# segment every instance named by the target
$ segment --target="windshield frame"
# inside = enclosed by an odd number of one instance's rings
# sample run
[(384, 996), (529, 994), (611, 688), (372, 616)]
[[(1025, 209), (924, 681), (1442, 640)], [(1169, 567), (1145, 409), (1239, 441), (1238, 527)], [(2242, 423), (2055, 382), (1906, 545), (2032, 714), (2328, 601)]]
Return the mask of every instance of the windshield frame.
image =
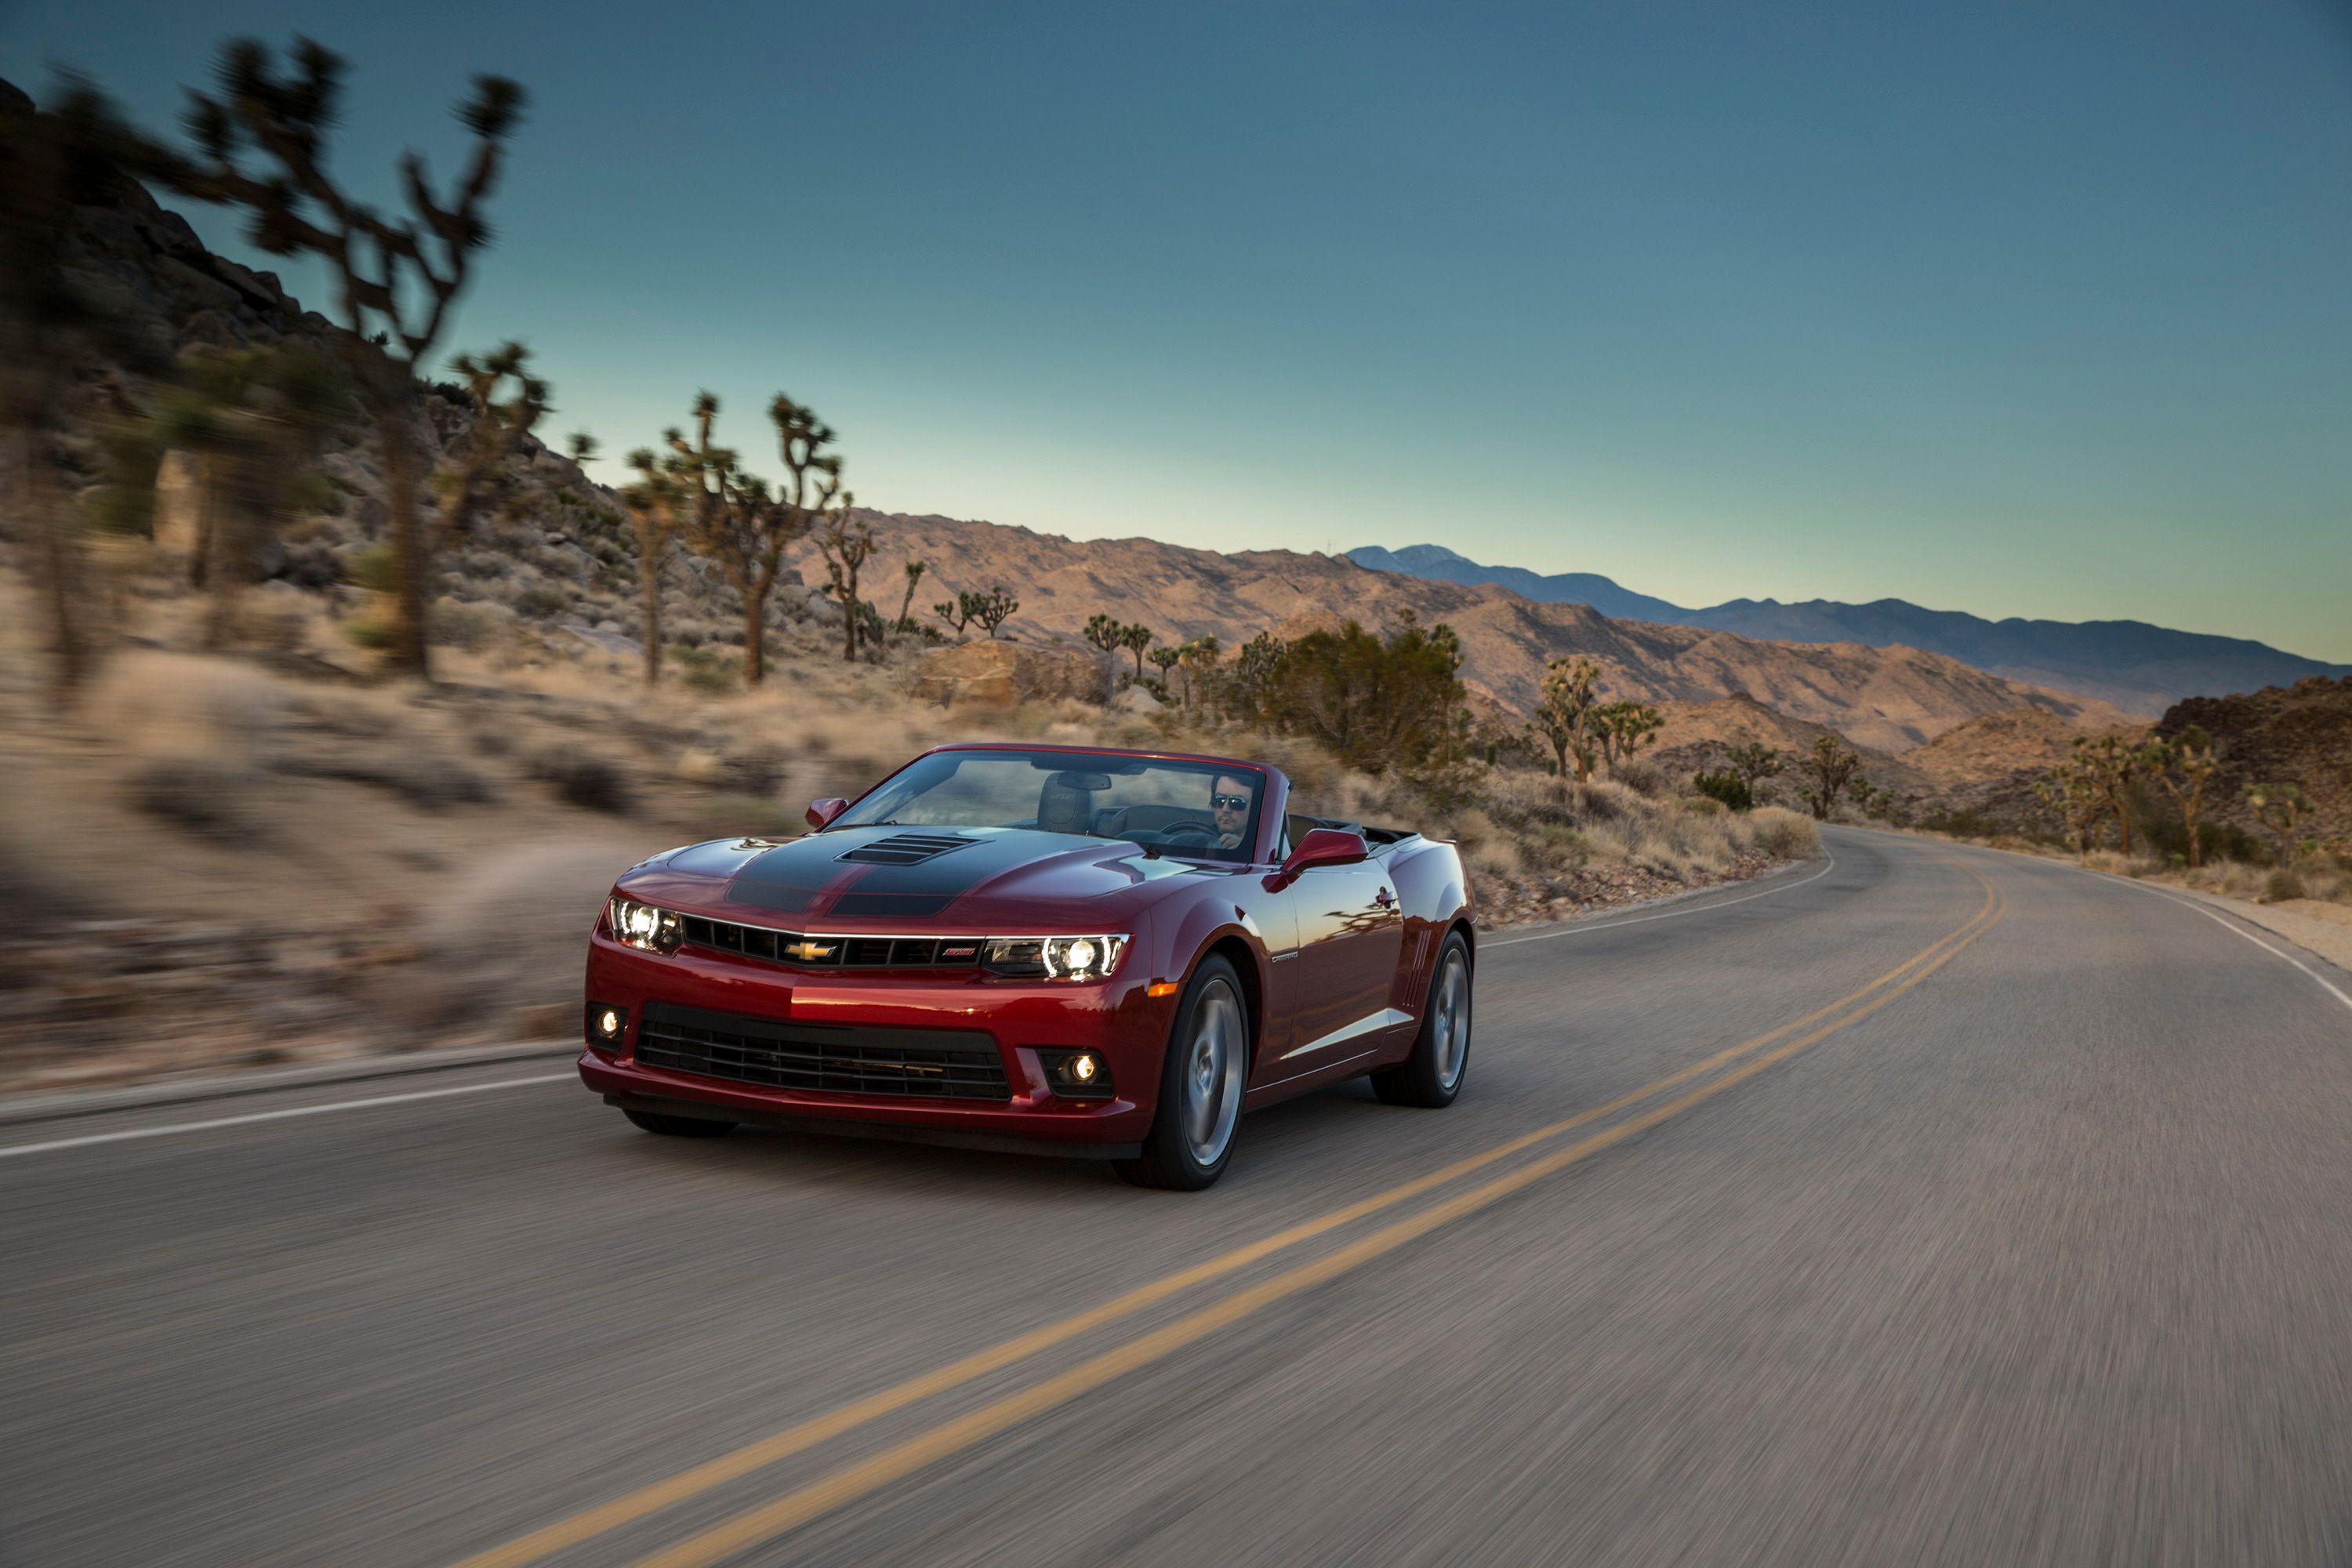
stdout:
[[(959, 742), (932, 747), (899, 765), (856, 796), (821, 832), (883, 825), (852, 820), (906, 773), (931, 758), (954, 753), (1056, 759), (1062, 771), (1083, 772), (1085, 759), (1101, 759), (1118, 772), (1137, 764), (1160, 765), (1177, 771), (1218, 771), (1255, 780), (1253, 816), (1244, 843), (1229, 851), (1180, 842), (1146, 845), (1131, 837), (1071, 834), (1106, 844), (1126, 844), (1164, 858), (1215, 866), (1255, 866), (1267, 863), (1269, 826), (1278, 835), (1289, 792), (1283, 774), (1265, 764), (1223, 756), (1060, 744), (1008, 742)], [(1001, 829), (1004, 824), (971, 824), (975, 828)]]

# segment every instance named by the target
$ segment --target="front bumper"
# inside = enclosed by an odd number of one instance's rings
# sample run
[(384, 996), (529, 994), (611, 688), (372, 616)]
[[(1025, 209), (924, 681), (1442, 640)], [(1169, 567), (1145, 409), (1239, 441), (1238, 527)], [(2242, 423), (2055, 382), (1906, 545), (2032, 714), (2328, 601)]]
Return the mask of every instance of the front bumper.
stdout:
[[(586, 994), (591, 1004), (622, 1009), (627, 1020), (617, 1042), (589, 1036), (578, 1066), (585, 1086), (623, 1106), (796, 1128), (1096, 1155), (1130, 1155), (1149, 1130), (1174, 1002), (1150, 997), (1132, 952), (1127, 972), (1095, 985), (1053, 985), (979, 975), (803, 971), (694, 948), (659, 955), (624, 946), (599, 933), (591, 939)], [(999, 1053), (1009, 1095), (987, 1100), (821, 1091), (741, 1082), (661, 1067), (637, 1059), (639, 1029), (649, 1004), (775, 1023), (983, 1034)], [(1073, 1100), (1054, 1093), (1036, 1052), (1058, 1047), (1094, 1049), (1110, 1067), (1109, 1099)]]

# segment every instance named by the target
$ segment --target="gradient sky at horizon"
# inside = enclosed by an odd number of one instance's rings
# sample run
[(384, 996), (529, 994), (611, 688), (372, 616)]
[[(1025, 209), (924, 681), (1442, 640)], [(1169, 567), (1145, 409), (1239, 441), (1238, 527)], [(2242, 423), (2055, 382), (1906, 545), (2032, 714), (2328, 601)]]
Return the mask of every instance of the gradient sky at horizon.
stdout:
[[(311, 34), (352, 59), (337, 167), (379, 195), (404, 144), (454, 170), (464, 141), (446, 111), (478, 69), (516, 76), (533, 97), (452, 346), (524, 339), (557, 388), (556, 430), (592, 429), (612, 456), (652, 440), (707, 385), (726, 400), (722, 436), (761, 458), (768, 395), (788, 389), (837, 426), (860, 500), (1092, 538), (1142, 534), (1216, 549), (1441, 542), (1484, 562), (1599, 573), (1673, 601), (1894, 597), (1990, 616), (2143, 619), (2352, 662), (2352, 8), (2318, 0), (2072, 5), (1109, 6), (672, 7), (112, 4), (0, 3), (0, 74), (47, 99), (52, 65), (83, 68), (144, 124), (167, 127), (226, 36)], [(254, 257), (224, 215), (194, 212), (206, 240), (322, 300), (312, 272)]]

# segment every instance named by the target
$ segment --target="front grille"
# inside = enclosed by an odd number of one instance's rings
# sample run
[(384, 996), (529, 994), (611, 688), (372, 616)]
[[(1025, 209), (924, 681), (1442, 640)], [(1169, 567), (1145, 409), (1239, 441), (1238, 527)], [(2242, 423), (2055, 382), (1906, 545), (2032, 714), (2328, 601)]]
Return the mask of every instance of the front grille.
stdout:
[(681, 937), (685, 944), (810, 968), (867, 968), (969, 969), (977, 965), (982, 939), (971, 937), (940, 939), (884, 936), (871, 937), (810, 935), (688, 915), (681, 918)]
[(787, 1023), (656, 1004), (646, 1006), (638, 1029), (636, 1060), (643, 1065), (735, 1082), (801, 1091), (914, 1098), (1004, 1100), (1011, 1093), (1001, 1054), (991, 1037), (980, 1031)]
[(979, 840), (958, 835), (908, 833), (873, 841), (841, 854), (836, 859), (846, 862), (890, 865), (913, 865)]

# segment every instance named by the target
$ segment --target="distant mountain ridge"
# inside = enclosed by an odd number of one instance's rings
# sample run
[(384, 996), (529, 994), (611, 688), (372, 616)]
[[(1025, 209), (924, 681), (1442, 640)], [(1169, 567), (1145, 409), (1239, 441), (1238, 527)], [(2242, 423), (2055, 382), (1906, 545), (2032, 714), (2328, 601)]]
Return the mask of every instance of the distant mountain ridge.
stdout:
[(2011, 618), (1997, 621), (1963, 612), (1932, 610), (1895, 598), (1858, 605), (1820, 599), (1792, 604), (1745, 598), (1693, 609), (1627, 589), (1603, 575), (1580, 573), (1544, 574), (1517, 567), (1483, 565), (1440, 545), (1420, 544), (1395, 551), (1368, 545), (1346, 553), (1368, 568), (1471, 585), (1494, 583), (1537, 602), (1588, 605), (1607, 616), (1721, 630), (1760, 640), (1809, 643), (1853, 642), (1874, 647), (1906, 646), (1948, 657), (2006, 679), (2101, 698), (2132, 713), (2153, 717), (2183, 698), (2246, 692), (2312, 677), (2352, 675), (2352, 666), (2327, 664), (2251, 640), (2179, 631), (2137, 621), (2065, 622)]
[[(1457, 584), (1412, 574), (1369, 570), (1344, 557), (1269, 551), (1224, 553), (1147, 539), (1076, 541), (978, 521), (866, 513), (876, 531), (866, 582), (898, 583), (904, 563), (924, 562), (920, 597), (930, 602), (1007, 584), (1021, 603), (1004, 635), (1078, 642), (1092, 615), (1146, 624), (1166, 643), (1212, 634), (1230, 651), (1262, 631), (1287, 638), (1354, 620), (1371, 629), (1445, 622), (1459, 635), (1473, 705), (1524, 715), (1535, 705), (1547, 661), (1569, 654), (1592, 660), (1607, 697), (1706, 704), (1742, 694), (1801, 723), (1836, 728), (1859, 744), (1888, 752), (1905, 750), (1979, 715), (2032, 705), (2086, 730), (2127, 721), (2108, 703), (1992, 676), (1957, 660), (1911, 648), (1764, 641), (1703, 628), (1606, 616), (1583, 605), (1538, 603), (1502, 586)], [(786, 575), (814, 589), (827, 578), (815, 542), (802, 539), (786, 552)]]

